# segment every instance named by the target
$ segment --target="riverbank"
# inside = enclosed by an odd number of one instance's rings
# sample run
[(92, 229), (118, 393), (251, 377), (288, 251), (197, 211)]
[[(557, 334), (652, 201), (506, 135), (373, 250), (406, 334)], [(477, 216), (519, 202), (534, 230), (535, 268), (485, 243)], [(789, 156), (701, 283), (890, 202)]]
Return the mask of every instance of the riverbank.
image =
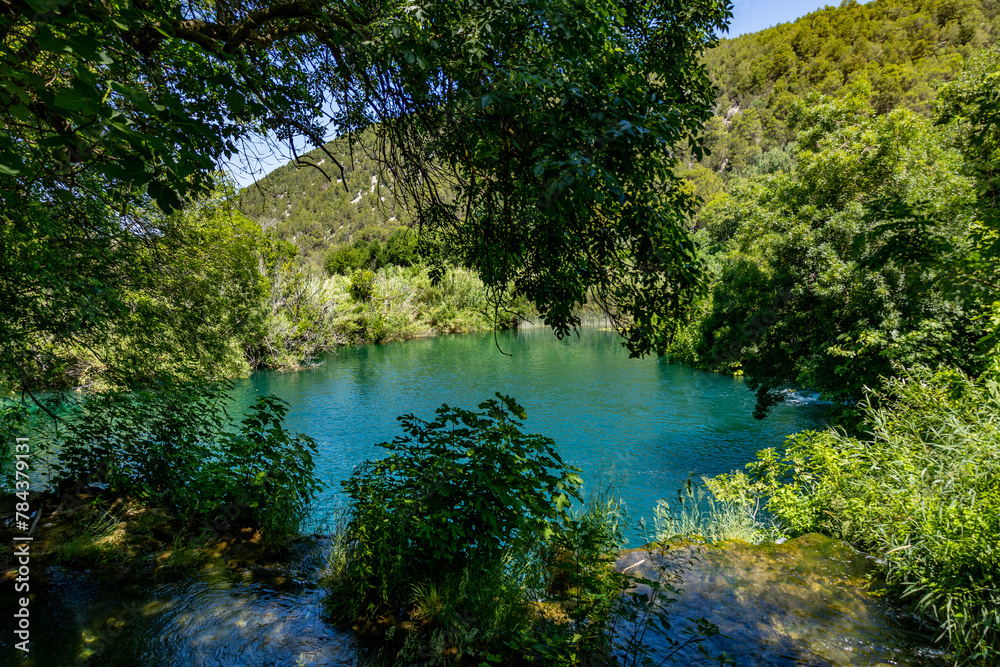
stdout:
[[(139, 365), (145, 374), (154, 377), (167, 370), (193, 380), (239, 378), (264, 369), (288, 371), (307, 368), (324, 353), (346, 346), (394, 342), (445, 333), (465, 333), (493, 330), (492, 312), (483, 284), (474, 273), (460, 268), (449, 269), (437, 284), (433, 284), (425, 266), (386, 266), (377, 272), (360, 271), (351, 276), (322, 274), (289, 264), (279, 264), (267, 276), (262, 276), (267, 288), (247, 306), (249, 312), (236, 324), (216, 333), (210, 358), (176, 356), (155, 354), (137, 355), (128, 336), (111, 336), (104, 347), (69, 346), (55, 351), (66, 361), (58, 366), (38, 366), (35, 375), (24, 380), (34, 389), (102, 390), (114, 385), (117, 376), (116, 359), (128, 358)], [(525, 307), (500, 322), (516, 328), (521, 315), (531, 315)], [(175, 334), (163, 332), (168, 339)]]
[[(236, 571), (248, 568), (274, 570), (287, 552), (285, 545), (268, 544), (257, 529), (246, 527), (222, 532), (220, 521), (186, 519), (165, 508), (152, 506), (134, 499), (97, 493), (87, 493), (61, 497), (51, 493), (32, 493), (32, 505), (38, 508), (38, 516), (33, 515), (30, 546), (33, 562), (42, 565), (54, 565), (97, 573), (103, 576), (132, 576), (190, 572), (210, 565)], [(10, 496), (0, 499), (0, 540), (10, 544), (24, 532), (15, 529), (13, 506), (15, 499)], [(0, 580), (6, 586), (17, 577), (17, 558), (6, 549), (0, 556)], [(228, 519), (220, 513), (222, 523), (228, 527)]]
[[(389, 265), (376, 271), (362, 270), (346, 275), (323, 276), (293, 272), (273, 276), (266, 331), (257, 349), (248, 352), (247, 361), (253, 369), (299, 370), (325, 352), (344, 346), (389, 343), (442, 334), (470, 333), (546, 326), (527, 301), (519, 300), (498, 311), (488, 291), (475, 273), (459, 267), (450, 268), (437, 282), (433, 282), (426, 266), (418, 265), (404, 267)], [(595, 304), (589, 302), (576, 310), (582, 326), (609, 326), (609, 319)]]
[[(178, 667), (209, 656), (227, 665), (320, 664), (336, 655), (337, 664), (369, 665), (381, 650), (399, 651), (401, 647), (362, 639), (325, 621), (325, 589), (318, 583), (326, 577), (330, 538), (309, 536), (290, 542), (280, 555), (261, 553), (249, 534), (245, 539), (208, 541), (187, 547), (177, 535), (183, 530), (169, 513), (121, 502), (105, 506), (91, 501), (73, 510), (47, 513), (39, 520), (33, 551), (31, 606), (36, 621), (31, 665), (120, 664), (153, 658), (159, 666)], [(883, 595), (869, 583), (876, 564), (844, 543), (814, 534), (783, 542), (752, 545), (735, 540), (707, 546), (674, 539), (664, 550), (652, 544), (618, 553), (614, 568), (652, 580), (671, 580), (682, 590), (668, 608), (675, 640), (698, 629), (690, 619), (702, 617), (719, 627), (720, 634), (706, 638), (704, 646), (711, 655), (726, 654), (738, 664), (770, 665), (819, 664), (837, 667), (880, 665), (935, 667), (946, 665), (942, 651), (930, 641), (931, 630)], [(677, 648), (651, 632), (644, 638), (658, 660)], [(694, 647), (680, 649), (673, 660), (693, 665), (708, 663)], [(116, 516), (116, 527), (95, 533), (92, 527), (110, 514)], [(12, 585), (9, 563), (3, 563), (2, 589)], [(91, 544), (88, 550), (66, 545)]]
[[(16, 664), (26, 667), (63, 667), (147, 665), (182, 667), (198, 664), (287, 665), (327, 664), (319, 657), (351, 655), (351, 665), (366, 665), (354, 635), (322, 620), (322, 590), (318, 585), (327, 541), (309, 535), (287, 541), (280, 551), (262, 549), (254, 535), (244, 534), (224, 539), (203, 539), (195, 526), (185, 524), (162, 510), (137, 508), (131, 503), (110, 508), (118, 528), (97, 536), (89, 526), (108, 519), (91, 505), (56, 516), (47, 513), (38, 523), (31, 546), (30, 589), (14, 595), (10, 562), (0, 564), (0, 612), (10, 620), (13, 601), (23, 596), (30, 600), (30, 643), (26, 654), (13, 646), (6, 621), (0, 639), (0, 664)], [(87, 549), (66, 548), (74, 543)]]
[[(140, 355), (143, 372), (152, 378), (167, 369), (193, 380), (244, 378), (259, 370), (297, 371), (313, 367), (317, 359), (334, 350), (359, 345), (391, 343), (446, 334), (487, 332), (495, 330), (545, 328), (545, 323), (524, 300), (516, 302), (506, 312), (496, 311), (482, 282), (473, 272), (460, 268), (449, 269), (435, 285), (425, 266), (386, 266), (376, 271), (359, 271), (351, 275), (326, 275), (283, 264), (267, 276), (268, 292), (254, 308), (252, 323), (218, 334), (212, 359), (187, 359), (155, 354)], [(58, 366), (41, 365), (25, 380), (32, 389), (57, 389), (81, 391), (99, 391), (116, 386), (115, 359), (136, 355), (122, 350), (134, 343), (126, 337), (111, 337), (107, 346), (96, 348), (80, 346), (61, 347), (56, 351), (66, 361)], [(575, 312), (584, 327), (610, 327), (610, 321), (595, 303), (586, 303)]]

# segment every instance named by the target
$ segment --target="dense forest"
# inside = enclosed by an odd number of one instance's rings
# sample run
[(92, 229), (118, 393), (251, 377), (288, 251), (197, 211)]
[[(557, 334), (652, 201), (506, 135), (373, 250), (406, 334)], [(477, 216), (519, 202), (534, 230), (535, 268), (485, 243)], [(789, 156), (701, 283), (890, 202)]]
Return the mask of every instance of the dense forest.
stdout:
[(1000, 73), (995, 4), (875, 2), (862, 6), (852, 3), (722, 44), (706, 56), (721, 94), (704, 139), (713, 155), (684, 172), (706, 202), (691, 224), (709, 277), (707, 288), (667, 349), (674, 358), (706, 368), (743, 375), (757, 394), (756, 416), (762, 417), (793, 388), (812, 389), (831, 402), (838, 429), (796, 435), (781, 449), (762, 450), (745, 471), (707, 481), (717, 498), (740, 502), (766, 496), (768, 509), (795, 532), (818, 531), (841, 537), (883, 556), (890, 584), (936, 621), (958, 650), (958, 661), (986, 665), (996, 660), (998, 555), (991, 541), (1000, 527), (997, 489), (997, 395), (998, 311), (997, 87)]
[[(724, 39), (705, 54), (705, 64), (717, 91), (713, 113), (704, 126), (702, 144), (708, 154), (699, 158), (687, 150), (679, 172), (706, 203), (722, 192), (729, 178), (748, 170), (771, 172), (791, 163), (785, 148), (796, 140), (795, 105), (812, 92), (835, 97), (865, 97), (873, 113), (880, 114), (902, 107), (930, 119), (937, 86), (956, 77), (965, 59), (996, 43), (1000, 33), (1000, 5), (981, 1), (957, 2), (930, 0), (926, 2), (852, 2), (819, 10), (792, 22), (736, 38)], [(416, 222), (395, 197), (385, 197), (391, 190), (392, 176), (375, 161), (375, 149), (368, 134), (350, 145), (341, 140), (305, 153), (242, 191), (239, 208), (246, 215), (297, 246), (300, 260), (321, 267), (330, 248), (358, 241), (386, 240), (395, 228)], [(328, 159), (327, 150), (343, 160), (344, 174)]]
[[(1000, 6), (992, 0), (875, 0), (822, 9), (793, 22), (730, 40), (716, 37), (731, 15), (729, 3), (710, 0), (641, 3), (490, 0), (484, 3), (188, 2), (152, 0), (106, 4), (14, 0), (0, 5), (3, 134), (0, 138), (0, 434), (11, 444), (24, 432), (47, 448), (52, 488), (28, 488), (13, 444), (1, 459), (5, 496), (26, 514), (30, 499), (89, 508), (72, 541), (48, 546), (54, 558), (87, 566), (133, 560), (150, 539), (111, 543), (94, 527), (109, 524), (121, 535), (141, 517), (169, 516), (175, 543), (224, 539), (272, 552), (297, 535), (321, 486), (314, 472), (315, 442), (282, 426), (288, 405), (262, 396), (239, 418), (228, 415), (229, 379), (257, 368), (297, 368), (342, 344), (391, 341), (425, 333), (511, 327), (530, 315), (564, 338), (579, 327), (585, 308), (603, 310), (632, 356), (656, 354), (706, 370), (740, 375), (756, 397), (754, 416), (763, 419), (795, 390), (815, 391), (830, 407), (831, 428), (792, 436), (739, 471), (706, 480), (707, 489), (755, 532), (762, 507), (783, 537), (818, 531), (847, 541), (879, 558), (889, 591), (932, 622), (956, 665), (991, 665), (1000, 658), (1000, 429), (1000, 48)], [(330, 545), (329, 612), (415, 659), (447, 650), (495, 664), (616, 664), (647, 655), (618, 632), (624, 621), (670, 625), (656, 598), (676, 592), (649, 582), (650, 596), (621, 595), (638, 581), (611, 566), (622, 543), (622, 509), (608, 496), (571, 511), (582, 498), (580, 472), (563, 462), (550, 439), (522, 432), (525, 409), (501, 393), (470, 411), (444, 405), (433, 421), (401, 417), (404, 433), (342, 483), (349, 504)], [(317, 147), (239, 193), (216, 166), (259, 133)], [(206, 534), (194, 529), (237, 505), (244, 509)], [(421, 620), (393, 639), (403, 617)], [(714, 632), (706, 620), (691, 642)]]
[(759, 154), (782, 148), (795, 138), (795, 129), (789, 125), (796, 99), (813, 92), (840, 98), (862, 89), (875, 113), (904, 108), (925, 116), (931, 115), (936, 86), (955, 77), (963, 61), (995, 43), (1000, 35), (1000, 6), (991, 1), (875, 1), (866, 3), (848, 2), (816, 11), (793, 22), (734, 39), (725, 39), (705, 56), (707, 65), (719, 92), (715, 114), (706, 126), (706, 146), (713, 154), (701, 165), (715, 172), (740, 172), (753, 164)]

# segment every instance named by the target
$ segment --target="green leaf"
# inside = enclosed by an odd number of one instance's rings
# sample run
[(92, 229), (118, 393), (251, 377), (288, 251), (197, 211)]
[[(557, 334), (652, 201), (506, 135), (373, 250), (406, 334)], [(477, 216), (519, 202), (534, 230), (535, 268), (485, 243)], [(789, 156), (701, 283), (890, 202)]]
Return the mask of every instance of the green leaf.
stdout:
[(154, 180), (147, 185), (147, 191), (151, 198), (156, 202), (160, 209), (167, 213), (180, 209), (182, 206), (182, 202), (174, 189), (158, 181)]
[(16, 104), (9, 107), (8, 108), (9, 113), (14, 117), (24, 122), (31, 121), (34, 117), (33, 115), (26, 105)]
[(63, 90), (55, 95), (53, 106), (68, 111), (79, 111), (88, 106), (93, 106), (89, 97), (74, 89), (68, 90)]

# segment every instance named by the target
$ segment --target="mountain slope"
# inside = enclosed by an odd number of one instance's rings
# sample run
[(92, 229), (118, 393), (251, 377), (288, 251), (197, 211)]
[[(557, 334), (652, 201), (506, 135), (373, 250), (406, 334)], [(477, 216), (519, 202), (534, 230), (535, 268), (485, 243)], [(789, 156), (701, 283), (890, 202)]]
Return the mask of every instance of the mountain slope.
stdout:
[[(320, 263), (329, 247), (345, 243), (359, 237), (369, 240), (376, 238), (385, 239), (394, 229), (411, 222), (410, 213), (397, 201), (390, 179), (378, 169), (376, 161), (363, 148), (363, 138), (352, 147), (344, 140), (331, 141), (324, 148), (311, 151), (273, 171), (256, 184), (245, 188), (240, 194), (238, 206), (243, 213), (267, 229), (273, 229), (277, 236), (296, 245), (300, 258), (307, 262)], [(343, 174), (327, 153), (343, 165)]]
[[(850, 2), (816, 11), (796, 21), (724, 41), (705, 55), (710, 75), (719, 88), (716, 114), (705, 126), (705, 140), (711, 154), (699, 163), (690, 157), (686, 176), (706, 201), (722, 189), (730, 176), (758, 163), (762, 153), (783, 148), (796, 135), (788, 120), (797, 100), (812, 92), (838, 96), (865, 91), (877, 113), (901, 106), (929, 114), (937, 82), (950, 80), (968, 57), (997, 42), (1000, 31), (1000, 0), (874, 0), (866, 5)], [(412, 223), (412, 215), (394, 198), (392, 184), (379, 172), (375, 161), (362, 148), (365, 136), (352, 148), (341, 139), (324, 147), (346, 167), (343, 176), (321, 148), (277, 169), (241, 193), (240, 210), (282, 238), (295, 244), (303, 261), (320, 265), (329, 248), (358, 239), (386, 239), (397, 226)], [(788, 159), (771, 152), (768, 162)]]
[(759, 153), (783, 147), (796, 133), (787, 123), (796, 99), (813, 92), (836, 96), (867, 89), (874, 109), (880, 114), (901, 106), (925, 114), (930, 113), (936, 82), (950, 81), (966, 58), (995, 43), (1000, 35), (1000, 3), (996, 0), (875, 0), (863, 5), (851, 1), (814, 12), (795, 21), (724, 41), (706, 55), (706, 64), (719, 92), (716, 116), (706, 126), (706, 140), (713, 155), (701, 164), (714, 172), (738, 171), (750, 165)]

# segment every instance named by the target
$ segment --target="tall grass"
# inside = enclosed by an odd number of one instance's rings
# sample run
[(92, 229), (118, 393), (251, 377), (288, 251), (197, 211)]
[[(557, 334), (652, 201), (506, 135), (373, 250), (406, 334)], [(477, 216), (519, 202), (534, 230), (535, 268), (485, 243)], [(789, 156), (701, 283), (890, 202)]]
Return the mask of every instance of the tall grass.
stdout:
[(690, 481), (678, 492), (676, 501), (659, 500), (654, 510), (654, 541), (664, 543), (678, 538), (701, 540), (710, 543), (732, 540), (739, 540), (755, 544), (780, 538), (784, 534), (770, 519), (765, 517), (760, 502), (719, 499), (702, 487), (696, 487)]
[(309, 362), (324, 352), (342, 345), (390, 342), (441, 332), (484, 331), (492, 328), (485, 287), (474, 273), (460, 268), (450, 269), (438, 284), (434, 285), (424, 267), (386, 267), (376, 272), (360, 272), (370, 283), (364, 291), (352, 290), (352, 281), (359, 278), (343, 275), (321, 276), (285, 265), (271, 276), (272, 289), (266, 307), (268, 313), (264, 329), (258, 341), (247, 350), (247, 357), (253, 367), (293, 368)]

